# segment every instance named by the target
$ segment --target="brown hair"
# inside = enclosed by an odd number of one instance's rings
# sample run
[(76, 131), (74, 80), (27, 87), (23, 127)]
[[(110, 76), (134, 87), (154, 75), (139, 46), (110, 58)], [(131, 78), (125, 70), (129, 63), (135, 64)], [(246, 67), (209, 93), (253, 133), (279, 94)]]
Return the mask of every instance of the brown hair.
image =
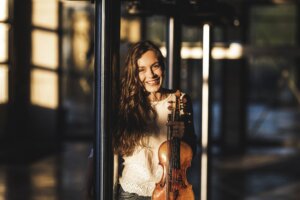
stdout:
[(144, 88), (138, 77), (138, 66), (137, 62), (145, 52), (149, 51), (153, 51), (157, 57), (159, 63), (163, 72), (165, 68), (164, 63), (164, 58), (158, 47), (149, 41), (143, 41), (137, 43), (132, 46), (128, 53), (125, 63), (124, 73), (123, 77), (121, 81), (121, 88), (119, 110), (117, 130), (116, 132), (114, 144), (114, 150), (122, 155), (131, 155), (137, 145), (141, 144), (143, 137), (146, 136), (149, 130), (149, 126), (156, 118), (156, 113), (151, 106), (149, 101), (147, 97), (149, 94)]

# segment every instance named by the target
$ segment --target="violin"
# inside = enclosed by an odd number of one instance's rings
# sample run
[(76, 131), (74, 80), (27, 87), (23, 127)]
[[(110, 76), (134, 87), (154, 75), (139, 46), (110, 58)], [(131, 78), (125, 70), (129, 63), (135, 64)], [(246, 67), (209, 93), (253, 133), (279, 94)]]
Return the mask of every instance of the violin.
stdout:
[[(192, 185), (188, 183), (186, 175), (187, 168), (191, 166), (191, 162), (193, 155), (191, 147), (177, 137), (173, 137), (174, 131), (171, 126), (168, 126), (167, 133), (167, 140), (161, 144), (158, 151), (159, 163), (163, 168), (163, 173), (160, 181), (156, 185), (152, 195), (152, 200), (194, 200), (194, 194), (192, 189)], [(168, 121), (180, 121), (190, 114), (186, 113), (184, 108), (187, 100), (183, 97), (182, 101), (180, 98), (181, 94), (179, 90), (175, 94), (176, 98), (175, 102), (171, 101), (170, 103), (175, 103), (175, 108), (172, 106), (168, 106), (171, 112), (168, 116)], [(182, 109), (184, 114), (179, 113)]]

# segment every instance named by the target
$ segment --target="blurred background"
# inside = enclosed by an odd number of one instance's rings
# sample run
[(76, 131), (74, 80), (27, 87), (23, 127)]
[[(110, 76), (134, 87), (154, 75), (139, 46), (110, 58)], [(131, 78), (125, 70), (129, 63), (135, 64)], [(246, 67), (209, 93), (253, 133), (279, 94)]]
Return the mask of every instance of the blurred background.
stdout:
[[(151, 40), (159, 46), (166, 57), (168, 53), (168, 44), (171, 30), (175, 38), (174, 49), (178, 56), (173, 59), (174, 71), (173, 87), (178, 88), (192, 96), (196, 134), (199, 140), (198, 151), (188, 172), (189, 180), (193, 185), (197, 199), (200, 199), (202, 98), (203, 24), (209, 24), (211, 31), (210, 109), (208, 181), (207, 189), (209, 198), (213, 200), (258, 199), (299, 199), (300, 193), (300, 68), (296, 66), (300, 63), (300, 2), (293, 0), (186, 0), (179, 1), (170, 0), (121, 0), (115, 14), (120, 17), (119, 36), (119, 66), (121, 71), (128, 47), (133, 43), (145, 39)], [(95, 4), (90, 1), (54, 0), (0, 0), (0, 200), (71, 200), (83, 199), (88, 155), (94, 143), (94, 48)], [(170, 28), (170, 18), (176, 22)]]

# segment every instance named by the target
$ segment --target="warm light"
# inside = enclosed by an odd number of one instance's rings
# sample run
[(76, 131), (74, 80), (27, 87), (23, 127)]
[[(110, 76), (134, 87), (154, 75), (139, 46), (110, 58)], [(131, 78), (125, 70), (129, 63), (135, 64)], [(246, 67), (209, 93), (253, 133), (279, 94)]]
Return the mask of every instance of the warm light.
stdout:
[(32, 22), (34, 26), (44, 27), (45, 28), (54, 29), (54, 30), (58, 28), (58, 11), (59, 7), (58, 4), (58, 0), (32, 0)]
[(54, 109), (58, 107), (58, 75), (54, 72), (50, 72), (45, 70), (35, 69), (31, 71), (31, 103), (39, 106)]
[(182, 59), (201, 59), (202, 57), (202, 48), (200, 47), (182, 47), (181, 50), (181, 55)]
[(169, 71), (168, 80), (168, 85), (169, 89), (173, 89), (173, 85), (174, 79), (173, 81), (174, 73), (174, 17), (170, 17), (169, 20), (169, 33), (168, 35), (169, 41), (167, 55), (168, 53), (168, 67)]
[(8, 16), (8, 0), (0, 0), (0, 21), (4, 21), (7, 20)]
[(226, 58), (231, 59), (238, 59), (242, 57), (243, 52), (243, 48), (241, 44), (235, 43), (231, 43), (228, 49), (227, 50), (226, 54)]
[(0, 183), (0, 200), (5, 200), (6, 198), (5, 199), (6, 194), (5, 196), (6, 191), (6, 187), (5, 183)]
[(226, 56), (226, 49), (223, 47), (216, 47), (212, 48), (212, 58), (215, 59), (224, 59)]
[(8, 101), (8, 71), (7, 66), (4, 65), (0, 65), (0, 104), (7, 103)]
[(0, 62), (6, 62), (8, 58), (8, 25), (4, 24), (0, 24)]
[(202, 48), (198, 47), (193, 47), (195, 48), (191, 48), (190, 54), (190, 58), (191, 57), (195, 59), (201, 59), (203, 55), (203, 51)]
[(141, 37), (141, 23), (139, 19), (133, 19), (129, 20), (127, 19), (121, 18), (121, 22), (120, 33), (121, 40), (126, 40), (132, 43), (136, 43), (136, 42), (140, 41)]
[(207, 170), (208, 164), (207, 157), (207, 153), (205, 152), (204, 151), (201, 155), (201, 200), (207, 200), (207, 172), (208, 174)]
[(209, 64), (210, 54), (210, 27), (207, 23), (203, 27), (203, 57), (202, 62), (203, 66), (202, 81), (202, 139), (201, 150), (202, 148), (201, 161), (201, 200), (207, 200), (207, 156), (208, 136), (208, 132), (209, 104), (209, 68), (210, 68)]
[(58, 37), (56, 33), (38, 30), (34, 30), (33, 32), (32, 30), (32, 63), (37, 66), (43, 67), (51, 69), (57, 69), (58, 67)]
[[(217, 59), (215, 60), (222, 59), (240, 59), (243, 55), (243, 48), (241, 44), (237, 43), (234, 43), (230, 44), (229, 48), (222, 47), (218, 46), (212, 48), (211, 55), (212, 59)], [(181, 58), (184, 59), (202, 59), (203, 55), (203, 51), (201, 47), (182, 47), (181, 50)], [(164, 57), (165, 56), (167, 55), (166, 50), (164, 47), (160, 48), (160, 49)]]
[(32, 176), (31, 180), (32, 182), (32, 186), (33, 184), (34, 188), (51, 188), (55, 186), (56, 184), (55, 175), (53, 174), (37, 174), (33, 176)]

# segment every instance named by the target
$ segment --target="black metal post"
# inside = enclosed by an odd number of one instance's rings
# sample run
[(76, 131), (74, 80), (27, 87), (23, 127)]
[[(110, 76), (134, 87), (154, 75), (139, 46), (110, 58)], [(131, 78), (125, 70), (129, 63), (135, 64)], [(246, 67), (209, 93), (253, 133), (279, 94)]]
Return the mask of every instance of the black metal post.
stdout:
[(112, 139), (112, 125), (113, 107), (114, 103), (113, 102), (115, 93), (114, 90), (117, 81), (116, 74), (118, 74), (119, 48), (120, 5), (119, 0), (95, 0), (95, 6), (96, 10), (95, 17), (95, 83), (95, 103), (94, 101), (95, 109), (95, 152), (94, 156), (95, 160), (95, 196), (97, 200), (104, 200), (113, 199), (113, 162)]

